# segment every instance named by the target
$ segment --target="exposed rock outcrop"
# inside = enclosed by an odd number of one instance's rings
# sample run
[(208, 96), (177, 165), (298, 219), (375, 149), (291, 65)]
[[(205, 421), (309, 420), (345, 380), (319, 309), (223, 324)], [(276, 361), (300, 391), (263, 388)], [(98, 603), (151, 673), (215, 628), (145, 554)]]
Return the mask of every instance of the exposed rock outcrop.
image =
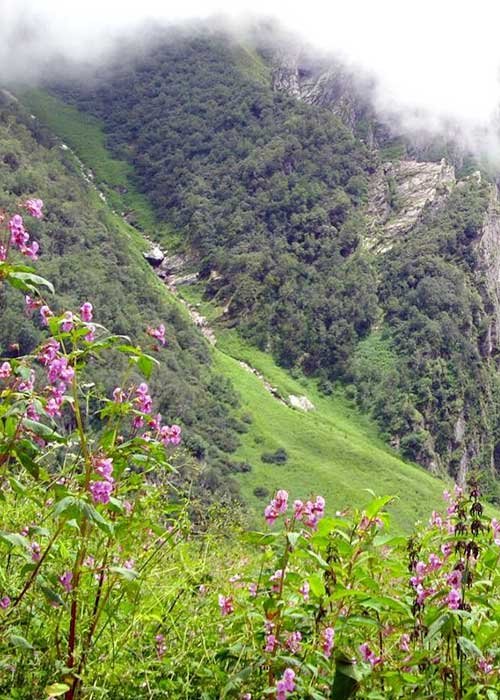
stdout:
[(492, 187), (488, 209), (486, 213), (482, 229), (476, 245), (476, 250), (478, 263), (477, 272), (478, 285), (482, 290), (483, 301), (487, 311), (491, 316), (491, 321), (488, 326), (483, 343), (482, 351), (484, 356), (489, 357), (500, 350), (500, 203), (498, 199), (498, 191), (496, 187)]
[(417, 222), (424, 209), (431, 205), (436, 206), (446, 198), (456, 183), (454, 169), (443, 160), (439, 163), (410, 161), (389, 162), (381, 165), (371, 179), (366, 213), (369, 227), (369, 235), (366, 241), (368, 247), (382, 251), (391, 247), (391, 242), (409, 231)]
[(308, 411), (315, 410), (314, 404), (305, 396), (301, 396), (289, 395), (288, 400), (289, 398), (290, 405), (294, 408), (300, 409), (300, 410), (308, 412)]

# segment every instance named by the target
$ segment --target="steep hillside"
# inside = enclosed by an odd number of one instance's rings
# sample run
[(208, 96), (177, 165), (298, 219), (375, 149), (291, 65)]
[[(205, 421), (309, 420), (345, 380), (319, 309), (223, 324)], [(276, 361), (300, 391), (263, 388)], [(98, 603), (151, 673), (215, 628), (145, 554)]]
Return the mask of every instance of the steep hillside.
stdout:
[[(167, 347), (156, 351), (162, 365), (152, 380), (161, 411), (170, 421), (179, 420), (186, 428), (186, 444), (197, 456), (205, 459), (217, 471), (231, 461), (230, 453), (239, 445), (238, 431), (245, 428), (233, 415), (238, 400), (228, 382), (213, 370), (211, 356), (204, 342), (172, 300), (166, 297), (141, 254), (144, 243), (135, 230), (114, 214), (92, 185), (84, 179), (80, 164), (40, 122), (31, 117), (13, 99), (5, 97), (0, 109), (0, 208), (11, 212), (17, 208), (20, 199), (33, 195), (44, 199), (46, 215), (42, 221), (31, 221), (30, 231), (42, 246), (36, 268), (56, 285), (58, 302), (64, 308), (78, 308), (85, 299), (92, 302), (97, 320), (115, 332), (128, 335), (142, 343), (147, 342), (146, 327), (162, 322), (166, 327)], [(7, 356), (30, 351), (41, 338), (43, 330), (36, 318), (28, 318), (23, 311), (22, 295), (3, 292), (0, 298), (0, 355)], [(100, 382), (108, 391), (122, 382), (124, 366), (117, 356), (112, 367), (94, 366), (91, 380)], [(230, 491), (232, 482), (226, 479), (221, 485)], [(203, 489), (203, 475), (199, 483)]]
[[(181, 246), (205, 283), (207, 297), (225, 309), (224, 325), (238, 327), (241, 334), (260, 350), (270, 351), (281, 366), (320, 378), (326, 391), (335, 380), (350, 385), (361, 406), (375, 416), (383, 433), (403, 454), (435, 471), (460, 478), (473, 467), (482, 467), (493, 499), (497, 497), (494, 483), (498, 468), (498, 424), (495, 407), (497, 376), (495, 351), (485, 352), (496, 323), (497, 292), (481, 240), (487, 240), (494, 187), (455, 158), (456, 169), (440, 159), (451, 147), (421, 149), (394, 135), (376, 119), (370, 104), (370, 86), (336, 64), (327, 70), (323, 61), (291, 64), (287, 53), (257, 42), (253, 49), (220, 35), (160, 39), (147, 51), (124, 62), (122, 56), (90, 79), (52, 86), (65, 100), (102, 119), (111, 151), (133, 165), (133, 178), (161, 217), (179, 232)], [(419, 155), (433, 151), (434, 161), (421, 161)]]
[[(324, 493), (332, 509), (341, 509), (350, 504), (364, 504), (369, 498), (367, 487), (379, 493), (393, 493), (400, 496), (392, 508), (398, 526), (408, 530), (416, 518), (427, 517), (430, 508), (438, 505), (443, 484), (415, 466), (403, 462), (380, 440), (375, 426), (358, 412), (354, 404), (337, 392), (328, 396), (318, 390), (316, 381), (295, 378), (275, 365), (270, 356), (245, 343), (234, 330), (225, 330), (223, 309), (203, 300), (203, 284), (174, 285), (179, 276), (189, 279), (189, 275), (178, 273), (167, 278), (168, 285), (158, 288), (158, 294), (175, 303), (171, 290), (175, 290), (179, 300), (190, 304), (197, 322), (206, 317), (216, 333), (216, 344), (210, 352), (214, 368), (230, 381), (239, 398), (240, 406), (237, 413), (249, 430), (239, 435), (240, 445), (230, 459), (242, 470), (236, 477), (245, 500), (255, 510), (260, 511), (272, 491), (286, 483), (292, 494), (302, 494), (305, 482), (311, 490)], [(68, 107), (64, 109), (56, 99), (38, 90), (22, 96), (32, 111), (42, 118), (74, 148), (105, 191), (117, 191), (113, 174), (119, 171), (121, 162), (105, 151), (97, 122), (89, 123), (84, 114)], [(232, 469), (229, 463), (225, 467), (219, 463), (219, 467), (205, 470), (205, 483), (212, 489), (220, 489)], [(314, 407), (309, 413), (290, 407), (290, 397), (306, 397)], [(288, 457), (281, 463), (262, 461), (262, 455), (273, 455), (283, 449)], [(108, 160), (106, 175), (97, 176), (99, 165)]]

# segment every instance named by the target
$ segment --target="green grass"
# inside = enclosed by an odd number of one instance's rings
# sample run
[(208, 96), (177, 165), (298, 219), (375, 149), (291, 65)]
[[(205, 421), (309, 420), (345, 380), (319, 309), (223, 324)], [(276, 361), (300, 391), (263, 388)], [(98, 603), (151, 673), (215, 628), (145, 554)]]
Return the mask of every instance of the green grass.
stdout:
[(70, 147), (87, 168), (92, 169), (95, 184), (105, 195), (111, 207), (119, 213), (126, 213), (129, 220), (139, 229), (146, 232), (157, 241), (171, 249), (177, 248), (180, 242), (179, 237), (166, 222), (158, 222), (153, 208), (145, 195), (137, 191), (133, 177), (133, 167), (125, 161), (112, 156), (106, 146), (106, 137), (100, 121), (92, 116), (79, 110), (42, 90), (30, 89), (17, 94), (19, 99), (29, 111), (33, 114), (65, 143)]
[[(231, 379), (241, 398), (240, 417), (247, 413), (253, 419), (248, 432), (242, 436), (242, 443), (234, 458), (250, 463), (252, 471), (238, 476), (243, 496), (256, 514), (261, 512), (266, 502), (254, 496), (254, 489), (262, 485), (271, 493), (278, 488), (287, 488), (293, 498), (318, 493), (324, 494), (330, 512), (350, 506), (361, 506), (370, 499), (368, 488), (380, 495), (391, 494), (397, 499), (390, 509), (398, 529), (408, 531), (418, 518), (427, 518), (432, 509), (440, 506), (444, 483), (419, 467), (406, 463), (382, 442), (374, 425), (338, 392), (329, 397), (322, 395), (313, 380), (296, 379), (275, 364), (270, 356), (244, 343), (235, 331), (218, 329), (218, 345), (213, 351), (214, 367)], [(133, 207), (142, 228), (151, 233), (159, 230), (150, 206), (143, 196), (135, 191), (130, 167), (124, 162), (111, 157), (106, 149), (104, 133), (99, 122), (38, 89), (21, 94), (22, 101), (34, 114), (72, 148), (85, 165), (95, 173), (96, 184), (107, 194), (109, 203), (118, 211)], [(307, 396), (317, 408), (308, 414), (284, 405), (265, 390), (262, 381), (244, 369), (238, 362), (243, 361), (255, 368), (286, 398), (290, 394)], [(203, 286), (198, 284), (178, 288), (184, 299), (196, 305), (200, 312), (216, 324), (222, 310), (203, 300)], [(144, 264), (141, 253), (144, 243), (139, 233), (108, 209), (108, 215), (133, 244), (139, 264)], [(266, 464), (261, 461), (261, 453), (273, 451), (279, 447), (286, 448), (289, 458), (285, 465)], [(158, 293), (168, 294), (171, 301), (183, 307), (158, 280)], [(106, 208), (95, 194), (100, 206)]]

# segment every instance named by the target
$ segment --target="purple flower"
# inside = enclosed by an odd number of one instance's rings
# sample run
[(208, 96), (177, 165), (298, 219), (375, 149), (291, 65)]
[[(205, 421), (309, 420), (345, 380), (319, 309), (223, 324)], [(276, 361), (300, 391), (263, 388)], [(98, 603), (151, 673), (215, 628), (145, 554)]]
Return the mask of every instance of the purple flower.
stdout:
[(322, 635), (322, 648), (324, 655), (328, 658), (330, 658), (334, 643), (335, 630), (331, 627), (328, 627), (323, 630)]
[(400, 638), (399, 645), (400, 650), (408, 653), (410, 650), (409, 644), (410, 640), (410, 638), (409, 634), (405, 633), (403, 634), (402, 634)]
[(363, 660), (370, 663), (374, 667), (382, 662), (382, 658), (374, 653), (370, 648), (367, 641), (359, 646), (359, 650), (362, 656)]
[(268, 524), (272, 525), (279, 516), (280, 515), (285, 513), (288, 507), (288, 492), (284, 490), (278, 490), (275, 497), (271, 500), (270, 504), (266, 507), (264, 512), (265, 518)]
[(96, 473), (102, 477), (107, 481), (111, 483), (114, 481), (112, 477), (113, 467), (113, 458), (98, 457), (100, 458), (93, 458), (93, 463)]
[(265, 645), (264, 651), (269, 653), (273, 653), (278, 643), (276, 636), (274, 634), (270, 634), (265, 637), (266, 644)]
[(80, 308), (80, 314), (82, 321), (87, 322), (88, 322), (92, 321), (93, 317), (93, 307), (91, 303), (89, 302), (85, 302)]
[(220, 594), (218, 600), (220, 611), (222, 616), (226, 616), (234, 612), (233, 601), (231, 596), (226, 597)]
[(297, 653), (300, 651), (302, 636), (300, 631), (292, 631), (288, 636), (285, 643), (289, 651), (293, 654)]
[(113, 491), (113, 484), (109, 481), (92, 481), (90, 484), (89, 489), (92, 495), (94, 502), (99, 503), (105, 504), (109, 503), (110, 498)]
[(7, 378), (11, 375), (11, 371), (12, 372), (10, 363), (6, 361), (0, 365), (0, 378), (5, 379), (3, 378)]
[(68, 570), (63, 573), (59, 578), (59, 583), (63, 586), (67, 593), (71, 592), (72, 588), (73, 588), (72, 584), (73, 574), (72, 572)]
[(5, 609), (6, 609), (10, 606), (11, 602), (10, 598), (7, 596), (3, 596), (0, 600), (0, 608)]
[(459, 609), (461, 601), (461, 593), (456, 588), (452, 588), (449, 592), (446, 598), (446, 602), (450, 610), (455, 610)]
[(148, 335), (158, 340), (163, 346), (166, 344), (165, 331), (165, 327), (162, 323), (156, 328), (148, 327), (147, 330)]
[(299, 589), (299, 592), (302, 596), (304, 601), (307, 602), (309, 599), (310, 589), (310, 585), (308, 581), (304, 581)]
[(286, 700), (287, 696), (295, 690), (295, 673), (292, 668), (287, 668), (284, 672), (282, 678), (277, 682), (276, 689), (276, 700)]
[(66, 311), (63, 316), (63, 319), (61, 323), (61, 327), (63, 332), (69, 332), (73, 329), (74, 325), (74, 317), (71, 311)]
[(160, 634), (158, 634), (155, 638), (157, 654), (160, 660), (163, 657), (166, 652), (167, 647), (166, 647), (164, 635)]
[(462, 581), (462, 572), (458, 569), (454, 569), (451, 573), (447, 575), (446, 579), (448, 584), (453, 588), (458, 589), (461, 587)]
[(42, 324), (46, 326), (47, 324), (48, 326), (48, 319), (53, 316), (53, 313), (47, 305), (42, 305), (40, 308), (40, 315), (42, 319)]
[(37, 199), (33, 198), (34, 199), (29, 199), (25, 201), (24, 206), (27, 210), (29, 214), (35, 218), (40, 219), (42, 218), (43, 214), (42, 215), (43, 202), (41, 199)]

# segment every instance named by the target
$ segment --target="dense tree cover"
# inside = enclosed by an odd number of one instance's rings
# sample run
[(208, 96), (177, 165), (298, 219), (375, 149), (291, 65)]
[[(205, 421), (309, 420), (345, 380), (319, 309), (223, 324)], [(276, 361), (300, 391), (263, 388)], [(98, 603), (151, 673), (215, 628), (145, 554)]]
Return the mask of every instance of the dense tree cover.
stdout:
[[(100, 321), (116, 333), (129, 335), (134, 341), (145, 341), (147, 327), (159, 323), (166, 325), (167, 347), (156, 349), (162, 365), (154, 380), (160, 410), (168, 420), (181, 422), (186, 428), (185, 444), (197, 458), (208, 460), (210, 466), (200, 479), (200, 486), (236, 488), (220, 474), (234, 468), (229, 454), (238, 446), (237, 430), (244, 429), (244, 424), (231, 416), (238, 403), (237, 396), (227, 380), (210, 370), (211, 358), (205, 342), (175, 305), (167, 302), (129, 232), (99, 199), (96, 192), (86, 185), (71, 154), (62, 150), (49, 134), (14, 105), (3, 105), (0, 114), (1, 167), (0, 172), (0, 209), (15, 210), (21, 198), (33, 195), (43, 197), (46, 215), (42, 221), (30, 221), (30, 232), (40, 243), (40, 258), (36, 265), (41, 273), (54, 280), (58, 296), (54, 304), (55, 309), (74, 307), (89, 299), (99, 315)], [(43, 329), (23, 312), (23, 296), (1, 289), (0, 306), (0, 355), (12, 356), (31, 351), (43, 335)], [(116, 356), (111, 364), (93, 367), (90, 379), (108, 391), (115, 386), (123, 366), (121, 358)], [(179, 463), (190, 463), (185, 453)]]
[(381, 426), (394, 436), (399, 436), (404, 453), (416, 460), (439, 467), (440, 458), (457, 477), (464, 450), (463, 442), (468, 442), (468, 461), (487, 464), (491, 461), (496, 429), (493, 390), (495, 373), (481, 354), (488, 318), (485, 306), (487, 299), (481, 296), (476, 277), (477, 266), (475, 240), (482, 225), (489, 187), (471, 178), (454, 190), (444, 208), (428, 213), (417, 227), (397, 243), (377, 262), (380, 270), (379, 301), (385, 320), (383, 331), (357, 349), (353, 365), (354, 381), (360, 383), (364, 404), (372, 406)]
[(270, 348), (285, 366), (301, 365), (307, 372), (326, 366), (336, 373), (342, 371), (357, 339), (366, 333), (375, 315), (374, 275), (357, 250), (363, 225), (358, 212), (366, 194), (367, 174), (373, 166), (371, 154), (340, 121), (325, 110), (317, 110), (271, 90), (258, 56), (220, 40), (194, 38), (160, 45), (144, 59), (130, 65), (115, 66), (89, 89), (63, 88), (64, 96), (75, 98), (79, 106), (93, 111), (105, 121), (111, 147), (132, 159), (142, 189), (149, 194), (160, 216), (166, 217), (185, 232), (188, 241), (202, 256), (202, 273), (217, 270), (223, 277), (210, 287), (209, 293), (229, 304), (229, 317), (237, 320), (244, 333), (262, 348)]
[[(362, 245), (366, 225), (363, 212), (369, 178), (378, 160), (389, 158), (389, 152), (374, 153), (328, 110), (307, 105), (271, 89), (269, 64), (257, 53), (220, 37), (191, 37), (161, 42), (139, 58), (117, 62), (85, 86), (73, 82), (55, 87), (60, 95), (104, 120), (110, 147), (133, 163), (140, 188), (149, 195), (159, 213), (183, 232), (186, 243), (201, 258), (200, 271), (207, 280), (207, 294), (226, 307), (226, 323), (238, 325), (241, 332), (259, 347), (272, 352), (283, 366), (320, 375), (326, 388), (333, 378), (355, 383), (354, 393), (406, 456), (439, 470), (447, 467), (457, 475), (461, 460), (491, 467), (497, 427), (493, 409), (494, 373), (480, 351), (490, 306), (475, 277), (475, 244), (487, 204), (487, 190), (474, 179), (464, 180), (441, 210), (428, 212), (419, 225), (383, 255), (371, 256)], [(404, 157), (412, 148), (392, 149), (390, 158)]]

